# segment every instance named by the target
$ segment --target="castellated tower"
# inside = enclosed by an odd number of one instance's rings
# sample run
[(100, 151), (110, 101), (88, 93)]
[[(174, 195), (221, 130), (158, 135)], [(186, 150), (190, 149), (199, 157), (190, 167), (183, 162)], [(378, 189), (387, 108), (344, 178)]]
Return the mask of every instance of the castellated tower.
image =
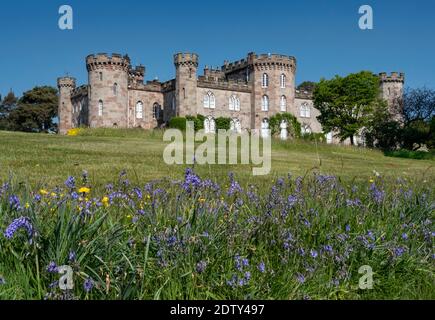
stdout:
[(174, 63), (176, 70), (176, 80), (175, 103), (175, 112), (172, 113), (177, 116), (196, 115), (197, 111), (196, 107), (197, 101), (197, 71), (199, 59), (198, 55), (194, 53), (178, 53), (174, 55)]
[(88, 72), (89, 94), (88, 92), (89, 102), (89, 127), (127, 127), (128, 109), (128, 84), (130, 65), (130, 60), (128, 56), (122, 56), (117, 54), (108, 55), (104, 54), (90, 55), (86, 58), (86, 64)]
[(295, 57), (273, 54), (264, 54), (258, 55), (251, 53), (248, 56), (248, 63), (251, 67), (249, 79), (252, 85), (251, 108), (251, 128), (260, 130), (262, 122), (277, 113), (284, 112), (288, 112), (293, 113), (295, 97), (295, 83), (296, 61)]
[(387, 102), (389, 110), (394, 120), (401, 122), (403, 121), (403, 90), (405, 78), (404, 73), (392, 72), (390, 76), (385, 72), (379, 73), (380, 85), (380, 90), (381, 98)]
[(57, 79), (57, 84), (59, 91), (58, 114), (59, 122), (58, 126), (58, 130), (60, 134), (66, 134), (68, 130), (72, 128), (72, 112), (73, 108), (72, 106), (71, 95), (72, 91), (76, 88), (76, 82), (75, 78), (69, 77), (62, 77)]

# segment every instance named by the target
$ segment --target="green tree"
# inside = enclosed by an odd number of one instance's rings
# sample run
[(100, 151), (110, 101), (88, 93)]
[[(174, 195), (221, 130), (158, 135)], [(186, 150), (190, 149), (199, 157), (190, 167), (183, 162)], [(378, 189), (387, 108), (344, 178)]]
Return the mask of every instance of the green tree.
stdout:
[(9, 129), (15, 131), (38, 132), (48, 132), (56, 130), (56, 126), (53, 121), (53, 118), (57, 116), (57, 106), (58, 104), (57, 89), (47, 86), (43, 86), (41, 87), (36, 87), (24, 93), (22, 97), (18, 101), (18, 107), (11, 112), (8, 117)]
[(313, 92), (317, 84), (315, 82), (309, 81), (305, 81), (303, 82), (297, 86), (296, 90), (304, 91)]
[(379, 98), (379, 78), (367, 70), (344, 77), (337, 76), (330, 80), (322, 79), (316, 86), (314, 92), (314, 106), (322, 113), (317, 118), (321, 124), (325, 132), (336, 132), (341, 141), (350, 138), (351, 144), (354, 145), (354, 137), (363, 128), (367, 126), (370, 122), (373, 111), (384, 104)]

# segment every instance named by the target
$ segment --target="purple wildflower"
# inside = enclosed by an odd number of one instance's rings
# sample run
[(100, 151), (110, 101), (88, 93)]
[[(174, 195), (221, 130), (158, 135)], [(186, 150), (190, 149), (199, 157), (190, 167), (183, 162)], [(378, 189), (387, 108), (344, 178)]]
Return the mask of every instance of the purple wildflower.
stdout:
[(296, 276), (297, 281), (301, 284), (303, 284), (305, 282), (305, 278), (304, 275), (303, 275), (299, 273), (296, 275)]
[(55, 262), (51, 261), (53, 262), (50, 262), (46, 269), (47, 272), (52, 273), (58, 273), (58, 267)]
[(9, 203), (12, 210), (20, 211), (22, 209), (21, 207), (19, 198), (15, 195), (11, 195), (9, 198)]
[(203, 273), (207, 266), (207, 262), (203, 261), (201, 261), (197, 263), (196, 268), (197, 273)]
[(83, 286), (86, 293), (88, 293), (92, 290), (94, 286), (94, 282), (91, 278), (87, 278), (84, 282)]
[(258, 266), (258, 270), (262, 273), (266, 272), (265, 271), (265, 264), (264, 262), (260, 262), (260, 264)]
[(70, 189), (75, 189), (76, 186), (75, 179), (73, 176), (70, 176), (65, 182), (65, 186)]
[(315, 250), (313, 249), (309, 251), (311, 252), (310, 253), (311, 257), (316, 258), (317, 258), (318, 254), (319, 253)]
[(70, 251), (69, 254), (68, 258), (70, 262), (72, 262), (76, 261), (76, 252), (74, 251)]
[(28, 217), (21, 217), (16, 219), (9, 225), (4, 233), (4, 235), (7, 239), (11, 239), (17, 231), (18, 229), (22, 228), (26, 230), (30, 239), (33, 235), (33, 227)]

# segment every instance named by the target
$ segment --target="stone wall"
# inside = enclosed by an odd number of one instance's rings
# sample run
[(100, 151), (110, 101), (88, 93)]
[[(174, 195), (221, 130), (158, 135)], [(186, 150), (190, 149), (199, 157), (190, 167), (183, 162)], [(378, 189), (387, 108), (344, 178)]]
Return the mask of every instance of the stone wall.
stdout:
[[(153, 129), (159, 126), (158, 119), (153, 117), (153, 108), (155, 103), (163, 108), (164, 103), (163, 100), (163, 93), (159, 92), (152, 91), (138, 90), (129, 90), (129, 100), (128, 123), (128, 127), (140, 127), (146, 129)], [(136, 107), (138, 102), (142, 102), (143, 108), (142, 115), (142, 119), (138, 118), (136, 112)]]

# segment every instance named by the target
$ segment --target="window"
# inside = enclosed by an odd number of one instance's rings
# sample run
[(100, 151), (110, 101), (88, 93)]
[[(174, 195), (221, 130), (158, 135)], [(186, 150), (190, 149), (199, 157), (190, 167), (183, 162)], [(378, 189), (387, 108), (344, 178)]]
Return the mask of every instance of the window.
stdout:
[(235, 118), (236, 119), (232, 119), (230, 123), (230, 130), (235, 133), (241, 133), (242, 129), (241, 128), (241, 123), (239, 119)]
[(176, 102), (175, 97), (172, 97), (172, 101), (171, 106), (173, 111), (175, 111), (176, 107)]
[(280, 110), (281, 112), (285, 112), (286, 110), (286, 98), (285, 96), (281, 96), (280, 103)]
[(206, 134), (211, 133), (215, 133), (216, 131), (216, 124), (214, 118), (210, 117), (206, 117), (204, 121), (204, 131)]
[(158, 103), (154, 103), (153, 108), (153, 119), (159, 119), (160, 117), (160, 105)]
[(101, 72), (99, 72), (99, 80), (102, 81), (103, 81), (103, 73)]
[(286, 86), (286, 76), (283, 74), (281, 74), (280, 79), (280, 86), (281, 88), (285, 88)]
[(267, 95), (264, 95), (262, 98), (262, 109), (260, 110), (264, 111), (268, 111), (269, 109), (269, 99)]
[(103, 116), (103, 101), (101, 100), (99, 100), (98, 105), (98, 116)]
[(186, 99), (186, 92), (184, 87), (182, 90), (183, 95), (183, 99)]
[(240, 100), (237, 96), (233, 95), (232, 95), (229, 100), (229, 110), (234, 111), (240, 111)]
[(268, 74), (264, 73), (262, 79), (262, 86), (263, 88), (267, 88), (269, 84), (269, 78)]
[(118, 92), (118, 84), (116, 83), (114, 83), (113, 90), (113, 94), (116, 96)]
[(213, 109), (215, 108), (215, 97), (213, 93), (209, 91), (204, 97), (203, 104), (204, 108), (208, 108)]
[(307, 104), (306, 102), (302, 104), (300, 108), (300, 117), (309, 118), (310, 118), (310, 108), (308, 104), (308, 102)]
[(136, 118), (139, 119), (143, 119), (143, 103), (140, 101), (138, 101), (136, 105)]

